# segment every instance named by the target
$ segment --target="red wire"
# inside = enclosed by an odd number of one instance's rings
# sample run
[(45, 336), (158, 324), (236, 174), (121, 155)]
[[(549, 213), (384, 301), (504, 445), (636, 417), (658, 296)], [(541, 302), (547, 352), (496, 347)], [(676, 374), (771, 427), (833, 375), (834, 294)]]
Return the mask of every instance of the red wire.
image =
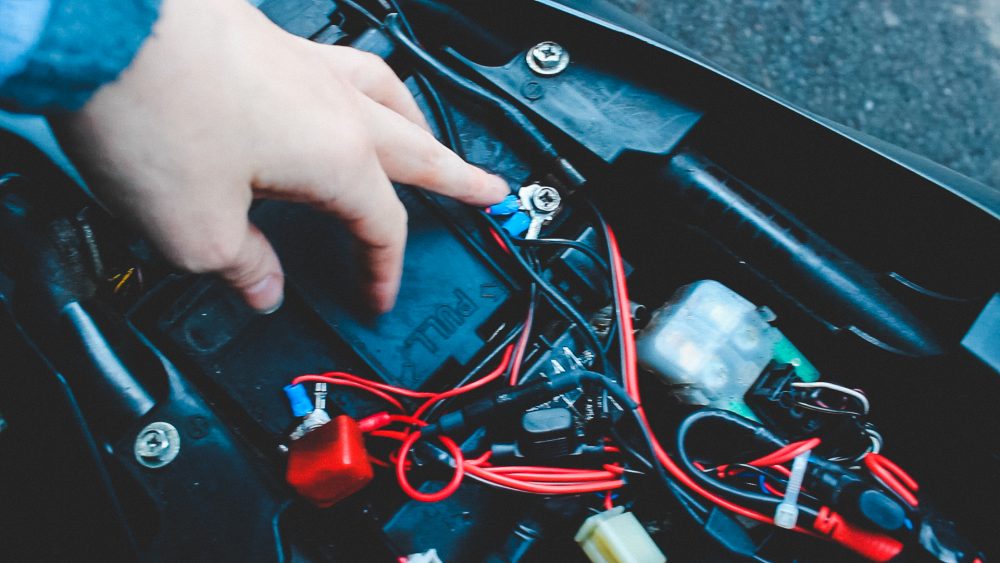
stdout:
[[(638, 379), (634, 338), (631, 319), (627, 311), (628, 297), (622, 259), (615, 235), (607, 225), (605, 229), (611, 252), (619, 319), (626, 390), (633, 399), (641, 405)], [(831, 525), (822, 526), (819, 518), (814, 525), (816, 532), (798, 526), (793, 529), (798, 532), (814, 536), (827, 537), (863, 555), (884, 560), (888, 559), (884, 555), (894, 556), (899, 550), (899, 546), (890, 554), (891, 549), (876, 553), (871, 550), (871, 544), (893, 547), (894, 540), (886, 536), (877, 536), (873, 538), (860, 538), (860, 533), (850, 533), (853, 529), (836, 514), (823, 507), (820, 512), (826, 515), (824, 522), (835, 524), (839, 521), (843, 526)], [(653, 433), (643, 408), (639, 407), (637, 411), (641, 423), (651, 439), (655, 457), (673, 477), (694, 492), (721, 507), (750, 519), (770, 524), (774, 523), (773, 518), (733, 503), (704, 489), (676, 464), (664, 450)]]
[(605, 470), (597, 470), (561, 467), (541, 466), (497, 466), (489, 470), (503, 473), (512, 472), (534, 472), (552, 474), (590, 473), (598, 472), (603, 474), (610, 473)]
[(864, 457), (865, 464), (869, 471), (887, 487), (896, 493), (906, 502), (912, 506), (918, 506), (918, 500), (914, 493), (918, 488), (917, 482), (897, 465), (879, 454), (871, 453)]
[(822, 441), (818, 438), (809, 438), (809, 439), (791, 443), (772, 453), (749, 462), (748, 464), (757, 467), (761, 467), (773, 465), (779, 465), (790, 461), (802, 453), (815, 449)]
[(765, 481), (764, 486), (768, 491), (775, 495), (780, 497), (784, 497), (784, 492), (779, 490), (771, 485), (771, 484)]
[[(478, 467), (489, 457), (485, 454), (473, 460), (454, 458), (461, 461), (461, 471), (457, 470), (448, 485), (434, 493), (422, 493), (411, 486), (405, 476), (407, 469), (407, 452), (419, 438), (415, 436), (418, 432), (406, 435), (394, 431), (376, 430), (372, 435), (404, 440), (395, 458), (397, 478), (403, 491), (412, 498), (426, 502), (434, 502), (445, 499), (458, 488), (465, 472), (496, 484), (521, 491), (540, 494), (578, 494), (603, 491), (619, 488), (624, 485), (623, 481), (615, 478), (618, 471), (624, 471), (615, 466), (608, 466), (604, 471), (567, 468), (526, 466), (516, 467)], [(454, 457), (457, 444), (442, 435), (440, 440), (448, 447), (450, 455)]]
[(526, 350), (533, 322), (534, 314), (534, 306), (529, 308), (517, 346), (517, 351), (515, 355), (511, 370), (509, 382), (510, 386), (517, 386), (519, 374), (524, 354)]
[(584, 474), (575, 474), (569, 473), (565, 474), (518, 472), (508, 472), (500, 473), (495, 471), (496, 468), (485, 469), (491, 473), (515, 479), (537, 483), (544, 483), (567, 484), (599, 481), (602, 482), (613, 480), (614, 476), (606, 473)]
[(494, 468), (483, 468), (467, 464), (465, 470), (470, 474), (485, 480), (510, 488), (521, 491), (542, 494), (577, 494), (606, 491), (606, 490), (619, 488), (625, 484), (620, 480), (606, 481), (598, 481), (586, 483), (550, 484), (538, 484), (509, 477), (501, 473), (494, 472)]
[(499, 234), (495, 230), (491, 228), (489, 231), (491, 235), (497, 243), (505, 252), (510, 253), (510, 251), (508, 247)]
[(318, 375), (304, 375), (294, 378), (293, 384), (305, 382), (321, 382), (333, 385), (350, 387), (360, 389), (366, 391), (375, 395), (390, 403), (399, 410), (405, 412), (403, 405), (395, 398), (380, 390), (355, 381), (344, 379), (340, 379)]
[(425, 398), (432, 397), (437, 393), (431, 392), (421, 392), (395, 386), (371, 380), (352, 374), (345, 372), (327, 372), (318, 376), (310, 375), (299, 376), (292, 381), (292, 385), (305, 381), (310, 381), (310, 377), (324, 377), (345, 379), (373, 388), (413, 398)]
[(513, 346), (508, 346), (504, 353), (500, 364), (491, 372), (480, 379), (466, 385), (444, 392), (435, 395), (420, 406), (413, 414), (413, 418), (419, 418), (435, 403), (447, 398), (470, 391), (488, 384), (504, 374), (509, 364), (513, 350)]
[[(793, 459), (803, 452), (812, 450), (822, 442), (819, 438), (812, 438), (805, 440), (791, 443), (769, 454), (746, 463), (755, 467), (765, 467), (772, 466), (779, 470), (789, 471), (781, 465)], [(717, 474), (721, 477), (728, 475), (730, 464), (724, 464), (716, 468)]]
[[(621, 340), (625, 371), (624, 378), (626, 391), (641, 406), (632, 319), (627, 311), (628, 297), (622, 259), (616, 238), (610, 226), (606, 226), (605, 233), (610, 247), (612, 262), (611, 266), (615, 279), (615, 287), (620, 327), (619, 336)], [(703, 488), (675, 463), (665, 451), (653, 433), (643, 408), (640, 406), (637, 410), (640, 421), (650, 435), (655, 456), (658, 460), (671, 475), (686, 487), (715, 504), (732, 512), (757, 521), (773, 524), (773, 518), (734, 503)], [(809, 533), (809, 531), (797, 527), (796, 530)]]
[[(563, 472), (549, 471), (528, 471), (518, 467), (496, 467), (485, 469), (490, 472), (528, 481), (563, 483), (573, 481), (588, 482), (593, 481), (612, 480), (618, 476), (608, 471), (592, 470), (567, 470)], [(559, 469), (557, 468), (530, 468), (534, 469)]]
[(487, 450), (485, 453), (478, 457), (468, 461), (468, 463), (475, 465), (480, 466), (487, 463), (492, 454), (492, 450)]
[(396, 476), (402, 490), (413, 499), (424, 502), (438, 502), (451, 496), (460, 486), (465, 472), (465, 463), (462, 451), (456, 443), (446, 436), (438, 436), (438, 440), (445, 446), (455, 463), (455, 471), (450, 481), (441, 489), (433, 493), (423, 493), (414, 488), (407, 479), (406, 474), (407, 470), (406, 459), (409, 451), (421, 436), (420, 432), (416, 431), (408, 435), (401, 445), (396, 462)]
[(421, 426), (426, 426), (428, 423), (413, 416), (401, 415), (390, 415), (389, 419), (393, 422), (399, 422), (412, 425)]
[(780, 473), (786, 477), (791, 477), (791, 470), (782, 465), (774, 465), (770, 467), (770, 468)]
[(604, 499), (604, 506), (605, 510), (611, 510), (614, 508), (612, 496), (612, 492), (613, 491), (609, 490), (605, 492)]
[(899, 466), (882, 454), (875, 453), (871, 453), (865, 458), (870, 457), (874, 461), (881, 465), (891, 472), (902, 481), (910, 490), (915, 492), (919, 490), (919, 485), (915, 479)]

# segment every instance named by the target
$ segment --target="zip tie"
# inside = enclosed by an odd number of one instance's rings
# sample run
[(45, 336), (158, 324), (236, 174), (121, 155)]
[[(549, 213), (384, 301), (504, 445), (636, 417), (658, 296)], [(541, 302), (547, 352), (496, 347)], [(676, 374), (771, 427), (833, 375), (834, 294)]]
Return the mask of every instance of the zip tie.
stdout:
[(799, 511), (797, 501), (808, 464), (810, 449), (794, 457), (790, 476), (785, 491), (785, 495), (782, 501), (776, 508), (774, 519), (775, 525), (786, 529), (794, 529), (797, 523)]

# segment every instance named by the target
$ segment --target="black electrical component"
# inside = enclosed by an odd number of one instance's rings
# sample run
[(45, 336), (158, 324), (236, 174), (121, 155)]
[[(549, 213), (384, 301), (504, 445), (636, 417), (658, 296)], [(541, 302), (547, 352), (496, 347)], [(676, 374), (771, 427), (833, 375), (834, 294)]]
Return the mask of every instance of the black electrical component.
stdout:
[(884, 491), (850, 471), (833, 462), (815, 456), (810, 458), (809, 465), (804, 482), (810, 493), (827, 502), (836, 510), (855, 521), (867, 523), (871, 527), (893, 533), (906, 525), (908, 517), (906, 508)]
[(562, 374), (550, 379), (499, 392), (489, 397), (471, 403), (459, 410), (446, 413), (435, 423), (426, 426), (421, 430), (424, 436), (435, 436), (439, 434), (455, 434), (483, 424), (491, 418), (503, 416), (518, 409), (524, 409), (541, 403), (558, 394), (579, 386), (581, 381), (581, 372)]
[(764, 425), (776, 433), (790, 440), (797, 440), (819, 435), (824, 437), (822, 448), (824, 452), (832, 456), (843, 454), (856, 455), (871, 443), (862, 417), (844, 412), (825, 412), (803, 408), (799, 403), (804, 397), (803, 391), (795, 388), (793, 384), (802, 381), (792, 365), (771, 362), (744, 396), (746, 402)]
[(544, 406), (523, 413), (517, 428), (517, 442), (494, 442), (491, 446), (491, 459), (510, 463), (541, 462), (558, 458), (561, 463), (592, 463), (604, 459), (606, 455), (603, 443), (584, 443), (587, 436), (580, 427), (578, 417), (570, 407), (560, 406)]
[(575, 450), (576, 442), (576, 434), (572, 412), (568, 408), (562, 407), (540, 409), (526, 412), (521, 418), (520, 432), (521, 436), (519, 443), (523, 452), (527, 455), (543, 458), (553, 458), (570, 454)]
[(792, 365), (771, 362), (750, 388), (745, 395), (745, 401), (766, 427), (779, 432), (790, 439), (799, 439), (812, 435), (820, 429), (821, 420), (811, 413), (796, 407), (796, 392), (791, 384), (801, 381)]
[(540, 404), (567, 391), (585, 384), (597, 384), (621, 405), (625, 408), (631, 410), (638, 408), (638, 404), (618, 385), (603, 375), (593, 372), (580, 370), (556, 375), (548, 379), (505, 390), (486, 398), (475, 401), (460, 409), (442, 415), (437, 422), (423, 427), (421, 431), (426, 436), (435, 436), (439, 434), (458, 434), (468, 429), (483, 425), (489, 420), (504, 416), (512, 412)]

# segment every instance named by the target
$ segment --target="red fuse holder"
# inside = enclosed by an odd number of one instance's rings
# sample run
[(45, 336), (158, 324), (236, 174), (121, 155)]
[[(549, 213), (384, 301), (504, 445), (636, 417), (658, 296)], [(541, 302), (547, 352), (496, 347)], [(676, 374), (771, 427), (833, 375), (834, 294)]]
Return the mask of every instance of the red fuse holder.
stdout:
[(373, 479), (373, 470), (364, 443), (362, 434), (356, 422), (348, 416), (342, 415), (304, 435), (290, 444), (286, 480), (300, 495), (315, 505), (322, 508), (329, 507), (360, 490)]

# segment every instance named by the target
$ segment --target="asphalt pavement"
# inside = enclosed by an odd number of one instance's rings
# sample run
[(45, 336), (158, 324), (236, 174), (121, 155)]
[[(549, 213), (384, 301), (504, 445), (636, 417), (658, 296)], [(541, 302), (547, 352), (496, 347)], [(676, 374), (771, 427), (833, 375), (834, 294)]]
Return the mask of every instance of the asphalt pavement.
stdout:
[(916, 152), (1000, 190), (1000, 0), (610, 0), (685, 45), (732, 72), (806, 109)]

